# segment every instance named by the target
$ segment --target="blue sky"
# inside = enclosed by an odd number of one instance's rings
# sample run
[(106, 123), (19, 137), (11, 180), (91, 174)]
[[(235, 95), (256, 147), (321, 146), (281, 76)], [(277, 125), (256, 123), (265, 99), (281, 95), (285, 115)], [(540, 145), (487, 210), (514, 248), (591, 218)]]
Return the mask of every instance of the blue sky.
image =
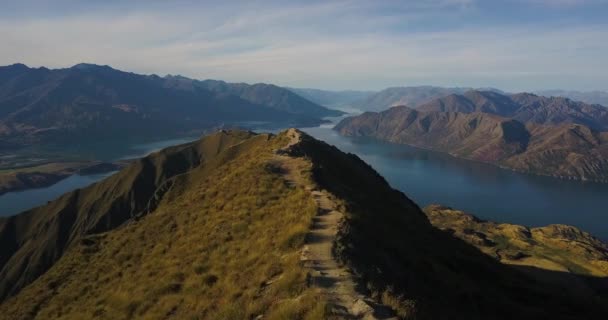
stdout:
[(330, 89), (380, 89), (391, 86), (424, 85), (495, 87), (512, 91), (528, 91), (544, 89), (608, 90), (608, 0), (515, 0), (337, 1), (128, 1), (23, 0), (0, 2), (0, 64), (25, 63), (31, 66), (66, 67), (81, 62), (107, 64), (116, 68), (139, 73), (178, 74), (201, 79), (210, 78), (231, 81), (275, 83), (281, 85)]

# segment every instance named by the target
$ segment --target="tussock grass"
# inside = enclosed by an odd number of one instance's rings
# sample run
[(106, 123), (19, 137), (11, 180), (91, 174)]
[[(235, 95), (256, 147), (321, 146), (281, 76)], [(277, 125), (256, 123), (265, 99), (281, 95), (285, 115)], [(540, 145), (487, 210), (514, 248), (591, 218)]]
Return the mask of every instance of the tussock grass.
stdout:
[(306, 271), (300, 264), (299, 251), (317, 208), (308, 191), (287, 184), (279, 172), (271, 172), (266, 165), (272, 158), (273, 150), (285, 143), (282, 137), (255, 136), (235, 145), (191, 171), (176, 178), (173, 187), (154, 211), (138, 221), (134, 221), (94, 239), (93, 251), (81, 245), (73, 246), (48, 272), (7, 303), (0, 318), (23, 319), (165, 319), (251, 319), (262, 314), (268, 319), (322, 319), (325, 311), (324, 303), (315, 290), (306, 286)]

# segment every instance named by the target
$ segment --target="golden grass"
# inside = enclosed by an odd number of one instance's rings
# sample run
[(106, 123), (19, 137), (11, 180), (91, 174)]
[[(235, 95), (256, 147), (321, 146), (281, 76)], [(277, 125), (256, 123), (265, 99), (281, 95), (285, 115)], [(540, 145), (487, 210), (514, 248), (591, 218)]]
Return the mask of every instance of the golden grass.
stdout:
[(210, 169), (211, 161), (176, 179), (176, 187), (168, 193), (155, 211), (138, 221), (130, 223), (108, 233), (91, 237), (70, 249), (49, 271), (2, 307), (0, 318), (13, 319), (159, 319), (172, 317), (178, 319), (250, 319), (263, 314), (266, 319), (320, 319), (324, 317), (325, 303), (314, 289), (306, 287), (306, 270), (300, 265), (299, 251), (317, 208), (307, 190), (287, 185), (281, 175), (269, 169), (267, 165), (272, 156), (272, 150), (285, 142), (279, 135), (270, 143), (251, 143), (238, 147)]
[[(604, 277), (608, 276), (608, 248), (602, 243), (590, 235), (570, 226), (554, 225), (545, 227), (533, 228), (510, 224), (502, 224), (474, 219), (469, 215), (461, 211), (439, 206), (429, 206), (425, 210), (431, 222), (438, 228), (453, 230), (455, 236), (475, 246), (481, 251), (493, 257), (498, 257), (502, 263), (514, 265), (535, 267), (546, 270), (566, 272), (586, 276)], [(566, 233), (568, 236), (563, 236), (559, 233)]]

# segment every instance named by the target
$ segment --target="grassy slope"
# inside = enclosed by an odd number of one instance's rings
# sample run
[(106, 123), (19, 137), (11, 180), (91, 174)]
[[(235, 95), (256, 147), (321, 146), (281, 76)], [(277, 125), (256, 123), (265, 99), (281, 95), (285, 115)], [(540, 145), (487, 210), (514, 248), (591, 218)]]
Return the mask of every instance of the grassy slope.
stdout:
[[(150, 157), (144, 163), (154, 163), (154, 180), (123, 186), (137, 190), (150, 185), (166, 192), (148, 214), (103, 231), (93, 231), (72, 239), (62, 257), (43, 275), (17, 295), (0, 305), (0, 318), (14, 319), (45, 318), (79, 319), (83, 318), (118, 319), (124, 318), (245, 319), (264, 314), (266, 319), (320, 319), (325, 317), (325, 303), (316, 290), (306, 287), (306, 271), (299, 265), (299, 251), (316, 209), (310, 193), (303, 188), (290, 186), (271, 160), (274, 150), (287, 144), (286, 136), (254, 135), (230, 132), (213, 135), (193, 144), (171, 148)], [(333, 194), (343, 216), (334, 250), (337, 257), (354, 272), (362, 291), (394, 309), (402, 318), (419, 319), (582, 319), (603, 319), (607, 313), (605, 289), (591, 287), (586, 291), (572, 291), (569, 287), (544, 279), (564, 276), (560, 272), (538, 269), (532, 274), (498, 262), (467, 243), (433, 227), (418, 206), (401, 193), (391, 188), (384, 179), (360, 159), (305, 136), (287, 152), (310, 163), (309, 168), (303, 167), (302, 176)], [(170, 187), (158, 183), (181, 163), (185, 163), (184, 170), (169, 178)], [(99, 194), (111, 182), (118, 183), (115, 177), (92, 188)], [(135, 168), (145, 164), (136, 163), (122, 173), (129, 182)]]
[(171, 185), (174, 177), (187, 171), (214, 157), (228, 147), (252, 136), (248, 133), (242, 132), (233, 134), (220, 133), (208, 136), (197, 142), (171, 147), (136, 161), (120, 172), (96, 184), (67, 193), (46, 205), (29, 210), (18, 215), (0, 219), (0, 297), (5, 297), (13, 294), (42, 274), (60, 258), (68, 247), (79, 240), (82, 236), (111, 230), (134, 218), (145, 214), (154, 208), (156, 202)]
[(535, 267), (587, 276), (602, 277), (608, 277), (608, 247), (599, 240), (584, 232), (574, 227), (562, 225), (551, 225), (543, 227), (533, 228), (510, 224), (502, 223), (501, 224), (482, 220), (461, 211), (442, 206), (433, 205), (424, 209), (432, 224), (441, 229), (449, 231), (459, 238), (475, 246), (488, 255), (498, 258), (501, 262), (509, 264)]
[(4, 305), (2, 314), (13, 319), (39, 318), (78, 319), (96, 317), (101, 319), (160, 318), (171, 315), (184, 319), (241, 319), (265, 313), (268, 319), (302, 318), (324, 312), (323, 305), (305, 285), (305, 273), (299, 265), (299, 249), (316, 208), (309, 194), (303, 190), (287, 186), (281, 176), (265, 166), (273, 148), (281, 139), (276, 137), (270, 144), (266, 143), (267, 136), (258, 136), (225, 151), (203, 165), (177, 178), (172, 189), (163, 199), (156, 210), (139, 221), (130, 223), (110, 232), (87, 237), (71, 248), (62, 259), (37, 281)]
[[(418, 206), (401, 193), (391, 188), (382, 177), (354, 155), (346, 155), (335, 148), (317, 142), (309, 141), (299, 145), (297, 152), (310, 158), (314, 164), (313, 173), (316, 181), (339, 198), (346, 217), (339, 232), (336, 253), (358, 276), (361, 288), (384, 304), (392, 307), (402, 317), (410, 319), (527, 319), (549, 318), (554, 319), (602, 319), (608, 314), (606, 286), (585, 291), (573, 291), (569, 286), (543, 279), (570, 277), (568, 274), (539, 269), (533, 274), (523, 273), (518, 269), (501, 264), (494, 259), (483, 254), (476, 248), (433, 227)], [(594, 283), (603, 279), (593, 278)]]
[(90, 174), (114, 171), (118, 170), (125, 166), (127, 162), (121, 163), (105, 163), (97, 161), (81, 161), (79, 162), (53, 162), (40, 165), (6, 169), (0, 169), (0, 195), (9, 192), (18, 191), (33, 188), (39, 188), (49, 186), (76, 173), (83, 174)]

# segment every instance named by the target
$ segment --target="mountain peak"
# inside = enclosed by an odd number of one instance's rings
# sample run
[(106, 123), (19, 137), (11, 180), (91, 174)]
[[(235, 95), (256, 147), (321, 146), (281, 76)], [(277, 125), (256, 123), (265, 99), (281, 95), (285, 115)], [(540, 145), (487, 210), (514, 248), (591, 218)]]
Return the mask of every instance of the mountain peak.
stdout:
[(100, 65), (89, 63), (80, 63), (71, 67), (70, 69), (75, 70), (87, 71), (98, 70), (114, 70), (113, 68), (107, 65)]
[(19, 70), (17, 71), (23, 70), (27, 70), (30, 68), (26, 65), (21, 63), (16, 63), (9, 65), (0, 67), (0, 69), (9, 70)]
[(25, 69), (29, 68), (28, 66), (22, 63), (17, 63), (7, 66), (10, 68), (16, 68)]

